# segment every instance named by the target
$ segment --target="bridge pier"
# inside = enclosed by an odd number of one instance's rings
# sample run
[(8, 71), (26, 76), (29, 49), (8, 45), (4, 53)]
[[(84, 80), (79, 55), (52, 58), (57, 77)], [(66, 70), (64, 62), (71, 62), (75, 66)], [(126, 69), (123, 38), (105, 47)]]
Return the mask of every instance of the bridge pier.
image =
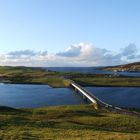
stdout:
[[(82, 99), (85, 101), (87, 101), (88, 100), (86, 96), (82, 94), (81, 95)], [(73, 87), (74, 91), (77, 93), (79, 93), (79, 90), (77, 88)]]
[(79, 92), (78, 89), (71, 85), (70, 86), (77, 94)]
[(99, 107), (98, 108), (98, 104), (94, 103), (93, 102), (93, 106), (97, 111)]
[(82, 95), (83, 100), (86, 101), (88, 100), (86, 96)]
[(96, 98), (85, 89), (80, 86), (77, 84), (73, 82), (71, 82), (71, 86), (75, 91), (77, 93), (81, 93), (83, 100), (85, 101), (89, 100), (93, 105), (95, 109), (98, 109), (98, 107), (97, 103)]
[(91, 93), (73, 81), (71, 80), (69, 80), (70, 86), (72, 88), (78, 93), (80, 94), (80, 92), (83, 98), (83, 100), (89, 100), (92, 104), (95, 109), (98, 110), (98, 108), (103, 107), (107, 108), (111, 110), (118, 111), (118, 112), (127, 114), (140, 116), (140, 114), (138, 113), (129, 111), (125, 109), (122, 109), (118, 107), (113, 107), (113, 106), (102, 101), (96, 97)]
[(77, 94), (79, 92), (75, 87), (74, 89)]

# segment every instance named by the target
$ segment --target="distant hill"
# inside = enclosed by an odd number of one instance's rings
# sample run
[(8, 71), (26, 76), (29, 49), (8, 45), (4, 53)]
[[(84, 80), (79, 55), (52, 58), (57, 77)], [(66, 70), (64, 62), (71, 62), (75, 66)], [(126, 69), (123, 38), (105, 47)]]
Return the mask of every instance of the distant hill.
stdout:
[(106, 70), (117, 71), (128, 71), (133, 72), (131, 71), (140, 72), (140, 62), (134, 62), (136, 63), (131, 63), (122, 65), (114, 66), (110, 66), (102, 68), (102, 69)]

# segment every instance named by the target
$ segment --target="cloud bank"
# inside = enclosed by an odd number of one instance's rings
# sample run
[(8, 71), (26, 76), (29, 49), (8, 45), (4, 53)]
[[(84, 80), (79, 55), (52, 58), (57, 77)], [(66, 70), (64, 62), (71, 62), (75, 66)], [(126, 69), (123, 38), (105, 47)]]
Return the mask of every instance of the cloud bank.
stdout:
[(3, 54), (0, 54), (0, 65), (20, 66), (39, 66), (43, 67), (60, 66), (100, 66), (115, 65), (133, 62), (138, 61), (140, 61), (140, 53), (136, 45), (131, 43), (127, 46), (123, 48), (118, 52), (113, 52), (109, 50), (105, 49), (98, 48), (91, 44), (87, 43), (78, 43), (80, 44), (76, 44), (72, 45), (65, 50), (59, 52), (55, 54), (50, 54), (46, 51), (42, 51), (24, 50), (14, 51)]

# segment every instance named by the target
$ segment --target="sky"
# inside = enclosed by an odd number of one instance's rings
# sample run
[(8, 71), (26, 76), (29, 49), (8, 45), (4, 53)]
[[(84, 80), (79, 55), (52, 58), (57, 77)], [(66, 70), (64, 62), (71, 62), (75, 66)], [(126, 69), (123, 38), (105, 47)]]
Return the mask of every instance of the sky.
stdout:
[(0, 65), (10, 65), (15, 66), (19, 65), (30, 66), (42, 66), (46, 67), (53, 66), (101, 66), (122, 64), (140, 61), (140, 7), (139, 9), (140, 1), (138, 0), (0, 0)]

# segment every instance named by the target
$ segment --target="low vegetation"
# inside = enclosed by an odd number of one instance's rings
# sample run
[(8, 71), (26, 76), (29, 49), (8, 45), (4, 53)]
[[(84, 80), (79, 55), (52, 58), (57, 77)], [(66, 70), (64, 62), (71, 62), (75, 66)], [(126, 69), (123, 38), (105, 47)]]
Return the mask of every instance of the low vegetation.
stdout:
[[(74, 140), (89, 140), (93, 139), (106, 140), (104, 139), (113, 140), (140, 140), (140, 118), (132, 116), (124, 115), (115, 113), (102, 108), (98, 110), (94, 109), (93, 105), (78, 105), (76, 106), (62, 106), (41, 108), (31, 109), (15, 109), (7, 107), (0, 107), (0, 140), (52, 140), (56, 139), (61, 140), (65, 139)], [(140, 86), (140, 78), (135, 78), (123, 77), (112, 75), (96, 75), (90, 74), (68, 73), (62, 73), (49, 71), (38, 68), (20, 67), (0, 67), (0, 82), (8, 83), (27, 84), (47, 84), (53, 87), (69, 87), (69, 82), (65, 78), (71, 79), (77, 82), (82, 85), (87, 86)]]
[(124, 115), (118, 114), (111, 112), (102, 109), (98, 111), (94, 110), (93, 105), (78, 105), (76, 106), (66, 106), (52, 107), (32, 109), (14, 109), (6, 107), (0, 107), (0, 140), (26, 140), (24, 139), (32, 140), (52, 140), (56, 139), (61, 140), (65, 139), (74, 140), (72, 139), (79, 140), (83, 139), (86, 140), (96, 139), (105, 140), (105, 139), (112, 140), (140, 140), (140, 118)]
[(134, 62), (136, 63), (123, 64), (125, 65), (111, 66), (103, 67), (102, 69), (106, 70), (115, 71), (127, 71), (134, 72), (132, 71), (136, 72), (140, 72), (140, 62)]
[(113, 77), (105, 76), (94, 76), (86, 77), (88, 76), (84, 76), (82, 77), (72, 78), (73, 80), (83, 86), (117, 86), (121, 87), (119, 86), (134, 87), (140, 87), (140, 78), (130, 77), (132, 78), (128, 77), (123, 77), (111, 76)]
[(53, 87), (66, 87), (68, 86), (68, 82), (67, 84), (65, 79), (64, 81), (64, 77), (63, 79), (62, 77), (59, 73), (50, 71), (44, 70), (40, 68), (21, 67), (0, 67), (0, 81), (5, 83), (9, 83), (24, 84), (47, 84)]
[(138, 86), (136, 87), (140, 86), (140, 78), (130, 77), (126, 77), (114, 75), (100, 74), (83, 74), (71, 72), (63, 72), (63, 73), (44, 70), (40, 68), (21, 67), (0, 67), (0, 82), (8, 83), (25, 84), (47, 84), (53, 87), (67, 87), (69, 86), (69, 82), (66, 80), (64, 79), (71, 79), (75, 81), (84, 86)]

